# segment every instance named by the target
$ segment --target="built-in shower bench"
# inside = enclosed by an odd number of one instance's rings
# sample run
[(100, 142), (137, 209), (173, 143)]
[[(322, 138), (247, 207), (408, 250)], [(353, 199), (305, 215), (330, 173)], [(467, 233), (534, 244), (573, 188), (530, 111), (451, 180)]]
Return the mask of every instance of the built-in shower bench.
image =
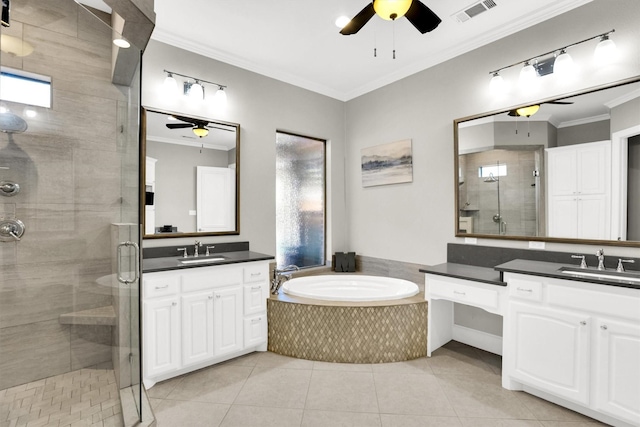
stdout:
[(116, 315), (113, 306), (104, 306), (85, 310), (63, 314), (59, 315), (59, 324), (82, 325), (116, 326)]

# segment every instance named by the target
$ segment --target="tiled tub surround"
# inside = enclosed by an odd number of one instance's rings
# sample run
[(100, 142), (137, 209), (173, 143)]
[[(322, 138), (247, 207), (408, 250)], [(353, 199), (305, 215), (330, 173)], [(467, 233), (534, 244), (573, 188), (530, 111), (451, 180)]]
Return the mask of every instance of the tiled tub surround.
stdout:
[(268, 325), (268, 349), (275, 353), (310, 360), (345, 363), (380, 363), (404, 361), (421, 357), (426, 354), (427, 305), (422, 294), (396, 301), (360, 302), (322, 301), (288, 296), (281, 294), (272, 297), (267, 301)]

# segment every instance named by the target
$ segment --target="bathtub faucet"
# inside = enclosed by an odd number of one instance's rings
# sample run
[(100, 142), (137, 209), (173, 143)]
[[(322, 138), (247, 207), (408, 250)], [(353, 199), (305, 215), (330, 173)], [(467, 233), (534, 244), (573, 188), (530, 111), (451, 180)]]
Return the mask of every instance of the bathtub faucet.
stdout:
[[(299, 270), (299, 267), (295, 265), (291, 265), (281, 268), (283, 269), (274, 268), (273, 278), (271, 282), (271, 293), (275, 295), (279, 292), (279, 290), (283, 283), (291, 278), (291, 272)], [(284, 274), (288, 272), (290, 274)]]

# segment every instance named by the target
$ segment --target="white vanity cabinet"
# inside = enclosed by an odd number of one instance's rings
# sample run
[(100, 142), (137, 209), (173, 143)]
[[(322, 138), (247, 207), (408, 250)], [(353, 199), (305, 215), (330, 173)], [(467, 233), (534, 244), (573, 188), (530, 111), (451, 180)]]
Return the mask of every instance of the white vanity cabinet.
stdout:
[(505, 273), (509, 291), (508, 307), (504, 324), (503, 385), (507, 389), (524, 390), (613, 425), (625, 426), (640, 425), (640, 289), (509, 273)]
[(266, 350), (267, 332), (266, 302), (269, 290), (267, 261), (252, 262), (147, 273), (143, 274), (143, 376), (145, 385), (148, 389), (157, 382), (250, 352)]

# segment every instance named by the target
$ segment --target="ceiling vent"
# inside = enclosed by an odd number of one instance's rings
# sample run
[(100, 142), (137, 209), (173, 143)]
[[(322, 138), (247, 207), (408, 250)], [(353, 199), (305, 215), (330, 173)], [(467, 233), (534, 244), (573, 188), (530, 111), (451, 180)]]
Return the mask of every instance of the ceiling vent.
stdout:
[(472, 18), (473, 18), (482, 13), (497, 6), (494, 0), (482, 0), (484, 1), (477, 2), (471, 5), (459, 12), (451, 16), (460, 23), (465, 22)]

